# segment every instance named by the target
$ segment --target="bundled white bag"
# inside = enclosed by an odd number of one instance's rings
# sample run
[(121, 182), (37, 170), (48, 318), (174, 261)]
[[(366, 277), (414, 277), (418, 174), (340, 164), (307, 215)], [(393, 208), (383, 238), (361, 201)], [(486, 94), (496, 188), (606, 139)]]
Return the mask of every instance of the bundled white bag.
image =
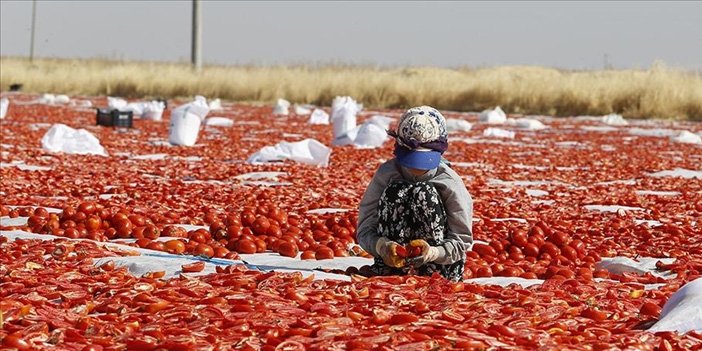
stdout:
[(450, 119), (446, 119), (446, 128), (448, 132), (470, 131), (472, 128), (472, 124), (469, 122), (461, 119), (449, 118)]
[(107, 99), (108, 103), (108, 107), (111, 109), (117, 109), (121, 111), (125, 109), (126, 108), (128, 104), (126, 100), (119, 98), (113, 97), (109, 97), (108, 95)]
[(485, 110), (480, 114), (479, 119), (480, 122), (491, 124), (501, 124), (505, 123), (507, 119), (506, 115), (502, 109), (498, 106), (494, 109), (489, 109)]
[(282, 99), (278, 99), (275, 106), (273, 110), (273, 114), (276, 115), (286, 115), (286, 117), (289, 113), (290, 102), (286, 100)]
[(71, 101), (69, 97), (66, 95), (56, 95), (55, 98), (54, 102), (57, 104), (67, 104)]
[(218, 98), (215, 99), (210, 101), (209, 106), (210, 111), (221, 110), (223, 109), (221, 102), (222, 101)]
[(612, 113), (614, 114), (612, 114), (606, 115), (601, 118), (601, 122), (607, 125), (619, 126), (628, 125), (628, 122), (621, 115)]
[(381, 127), (374, 123), (364, 123), (358, 130), (353, 143), (356, 147), (365, 148), (373, 148), (382, 146), (384, 142), (388, 139), (387, 130)]
[(108, 156), (105, 150), (101, 145), (98, 139), (85, 129), (74, 129), (62, 124), (54, 124), (47, 132), (41, 140), (43, 150), (50, 152), (62, 152), (70, 154), (90, 154)]
[(2, 119), (6, 116), (9, 106), (9, 99), (5, 98), (1, 98), (3, 99), (0, 99), (0, 119)]
[(338, 139), (354, 128), (356, 127), (356, 114), (361, 111), (363, 105), (360, 105), (350, 97), (346, 96), (347, 97), (336, 97), (333, 102), (332, 107), (331, 122), (333, 125), (333, 135), (334, 139)]
[(201, 124), (208, 113), (209, 109), (205, 98), (201, 96), (197, 96), (194, 101), (180, 106), (174, 109), (171, 115), (170, 129), (169, 134), (169, 142), (174, 145), (192, 146), (196, 143)]
[(324, 167), (328, 165), (331, 149), (314, 139), (307, 139), (297, 142), (281, 142), (273, 146), (266, 146), (251, 156), (247, 161), (250, 163), (288, 160), (292, 160), (296, 162)]
[(699, 135), (692, 133), (688, 131), (681, 131), (680, 134), (679, 134), (675, 136), (671, 136), (670, 139), (673, 142), (681, 143), (698, 144), (702, 144), (702, 137)]
[(675, 331), (682, 334), (693, 330), (698, 331), (702, 331), (702, 278), (697, 278), (682, 287), (671, 296), (664, 306), (658, 321), (648, 331), (654, 333), (664, 331)]
[(142, 119), (158, 121), (161, 121), (165, 106), (163, 102), (154, 100), (149, 102), (143, 103), (143, 110), (141, 116)]
[(497, 128), (488, 128), (484, 130), (483, 135), (486, 137), (491, 137), (506, 138), (513, 139), (515, 136), (515, 132)]
[(309, 120), (309, 124), (315, 124), (328, 125), (329, 123), (329, 115), (324, 111), (320, 109), (315, 109), (312, 113)]

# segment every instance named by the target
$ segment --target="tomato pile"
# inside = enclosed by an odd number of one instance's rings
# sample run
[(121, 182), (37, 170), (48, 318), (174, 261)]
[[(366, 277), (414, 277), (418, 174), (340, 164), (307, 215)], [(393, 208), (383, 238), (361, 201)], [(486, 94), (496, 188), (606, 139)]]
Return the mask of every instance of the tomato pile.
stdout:
[(702, 333), (691, 332), (681, 336), (673, 333), (650, 334), (637, 330), (659, 312), (660, 302), (673, 292), (680, 280), (661, 290), (644, 290), (641, 284), (609, 282), (596, 283), (577, 280), (549, 280), (542, 286), (529, 288), (489, 286), (450, 282), (440, 277), (357, 277), (351, 282), (305, 279), (298, 273), (258, 272), (239, 266), (218, 267), (217, 273), (199, 278), (183, 277), (169, 280), (158, 279), (164, 272), (153, 272), (141, 277), (131, 276), (125, 268), (107, 264), (96, 267), (92, 258), (116, 255), (90, 242), (24, 240), (8, 241), (2, 242), (2, 297), (3, 325), (0, 334), (4, 346), (26, 349), (32, 347), (50, 350), (57, 346), (65, 350), (175, 350), (270, 350), (389, 349), (410, 350), (506, 348), (510, 347), (581, 348), (584, 343), (597, 350), (616, 346), (642, 350), (665, 349), (687, 349), (702, 342)]
[[(679, 168), (700, 171), (702, 148), (696, 145), (672, 143), (666, 138), (629, 135), (626, 127), (602, 131), (592, 119), (544, 119), (549, 129), (541, 131), (518, 131), (515, 140), (481, 138), (485, 126), (477, 123), (470, 132), (452, 133), (447, 156), (474, 198), (474, 237), (478, 241), (466, 259), (465, 278), (514, 277), (544, 279), (546, 283), (528, 288), (450, 283), (435, 277), (362, 277), (363, 267), (349, 267), (352, 282), (308, 280), (299, 275), (250, 271), (238, 265), (201, 278), (160, 279), (158, 272), (138, 278), (117, 267), (92, 267), (92, 258), (119, 254), (81, 240), (71, 254), (39, 258), (74, 239), (125, 242), (133, 246), (176, 254), (235, 259), (241, 254), (272, 252), (302, 260), (369, 255), (354, 244), (358, 202), (379, 163), (392, 157), (391, 142), (379, 149), (333, 148), (329, 168), (320, 168), (288, 162), (253, 165), (244, 162), (251, 153), (278, 141), (314, 138), (330, 146), (331, 126), (306, 124), (307, 116), (274, 117), (266, 106), (225, 105), (225, 109), (210, 114), (234, 119), (234, 127), (203, 129), (195, 147), (167, 147), (168, 111), (163, 122), (135, 120), (133, 129), (123, 130), (94, 126), (94, 109), (21, 103), (34, 97), (13, 94), (11, 108), (1, 125), (0, 215), (29, 218), (19, 229), (67, 238), (48, 242), (23, 241), (2, 243), (2, 342), (44, 343), (79, 350), (90, 344), (117, 349), (228, 349), (294, 349), (299, 343), (310, 349), (415, 349), (525, 346), (602, 348), (606, 344), (654, 349), (681, 348), (699, 341), (700, 334), (646, 333), (641, 326), (652, 322), (673, 290), (702, 274), (702, 182), (699, 178), (653, 177), (652, 173)], [(90, 130), (111, 156), (49, 154), (41, 150), (40, 139), (53, 122)], [(674, 264), (658, 264), (659, 270), (676, 274), (668, 280), (651, 274), (613, 274), (595, 267), (603, 256), (675, 258)], [(702, 130), (699, 124), (684, 122), (650, 122), (637, 127)], [(241, 177), (254, 171), (282, 184), (260, 185)], [(588, 205), (625, 206), (613, 212), (589, 211)], [(447, 117), (477, 121), (477, 115), (446, 113)], [(184, 272), (199, 272), (204, 268), (198, 263), (181, 267)], [(27, 170), (11, 165), (18, 162), (49, 169)], [(664, 287), (644, 291), (642, 284), (661, 283)], [(59, 275), (71, 278), (66, 287), (57, 284)], [(345, 210), (327, 213), (314, 211), (325, 207)], [(377, 112), (397, 118), (401, 110)], [(105, 105), (105, 98), (90, 98), (95, 105)], [(273, 319), (280, 322), (276, 327), (262, 327)], [(367, 111), (359, 116), (360, 121), (375, 114)], [(184, 230), (181, 223), (201, 226)], [(165, 153), (165, 157), (134, 157)], [(338, 336), (341, 329), (354, 340)], [(60, 212), (50, 213), (44, 207), (58, 208)], [(100, 291), (88, 289), (99, 282)]]

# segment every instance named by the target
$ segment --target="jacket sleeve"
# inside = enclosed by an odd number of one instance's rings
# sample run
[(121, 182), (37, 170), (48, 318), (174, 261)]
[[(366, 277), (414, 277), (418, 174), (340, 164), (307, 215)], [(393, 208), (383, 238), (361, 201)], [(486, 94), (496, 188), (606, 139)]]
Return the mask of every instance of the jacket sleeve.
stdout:
[(458, 175), (452, 176), (444, 190), (443, 199), (446, 212), (448, 225), (449, 229), (442, 247), (445, 253), (436, 263), (444, 265), (451, 264), (460, 260), (465, 259), (465, 252), (472, 248), (473, 240), (472, 230), (473, 202), (470, 195), (462, 181)]
[(357, 241), (364, 250), (374, 256), (379, 256), (375, 249), (379, 234), (377, 233), (378, 221), (378, 216), (377, 209), (379, 200), (388, 183), (387, 174), (385, 176), (382, 165), (374, 175), (364, 194), (359, 206), (359, 213), (356, 236)]

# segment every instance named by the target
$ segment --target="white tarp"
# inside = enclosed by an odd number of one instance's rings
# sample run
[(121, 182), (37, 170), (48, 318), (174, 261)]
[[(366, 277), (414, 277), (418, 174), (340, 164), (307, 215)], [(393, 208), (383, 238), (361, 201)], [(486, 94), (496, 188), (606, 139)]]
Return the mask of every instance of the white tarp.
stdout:
[(308, 105), (301, 105), (295, 104), (294, 107), (294, 113), (297, 115), (309, 115), (312, 111), (311, 109), (312, 107)]
[(538, 120), (534, 119), (523, 118), (519, 118), (514, 121), (516, 127), (521, 129), (532, 130), (540, 130), (548, 128), (543, 124), (543, 123)]
[(606, 115), (601, 118), (601, 122), (607, 125), (617, 126), (621, 126), (628, 125), (628, 123), (621, 115), (617, 114), (608, 114), (610, 115)]
[(498, 106), (494, 109), (489, 109), (485, 110), (480, 114), (479, 119), (480, 122), (491, 124), (501, 124), (505, 123), (507, 119), (506, 115), (502, 109)]
[(309, 124), (313, 124), (328, 125), (329, 123), (329, 116), (326, 112), (321, 109), (316, 109), (310, 114)]
[(671, 136), (670, 140), (673, 142), (682, 143), (698, 144), (702, 144), (702, 137), (698, 135), (692, 133), (688, 131), (681, 131), (680, 134), (679, 134), (675, 136)]
[(290, 102), (286, 100), (282, 99), (278, 99), (274, 107), (273, 112), (274, 115), (286, 115), (286, 117), (289, 113)]
[(74, 129), (62, 124), (54, 124), (47, 132), (41, 140), (43, 150), (50, 152), (62, 152), (70, 154), (90, 154), (108, 156), (105, 150), (101, 145), (99, 140), (93, 135), (85, 129)]
[(161, 101), (157, 101), (153, 100), (155, 101), (146, 102), (141, 105), (142, 109), (141, 118), (147, 120), (151, 120), (158, 121), (162, 120), (162, 116), (165, 108), (165, 104)]
[(506, 138), (513, 139), (515, 136), (515, 132), (497, 128), (488, 128), (483, 131), (483, 136), (488, 137)]
[(169, 135), (169, 142), (175, 145), (192, 146), (196, 143), (202, 121), (204, 120), (209, 111), (209, 108), (205, 98), (201, 96), (197, 96), (194, 101), (180, 106), (174, 109), (171, 115), (171, 119)]
[(107, 96), (108, 107), (111, 109), (115, 109), (122, 110), (127, 107), (128, 104), (127, 101), (121, 98), (115, 97), (111, 97)]
[[(356, 114), (361, 111), (362, 105), (358, 104), (355, 100), (350, 97), (341, 97), (337, 96), (334, 100), (332, 105), (331, 122), (333, 125), (333, 136), (335, 140), (343, 137), (347, 133), (356, 127)], [(337, 145), (336, 140), (332, 144)]]
[(653, 333), (665, 331), (675, 331), (682, 334), (693, 330), (698, 331), (702, 331), (702, 278), (697, 278), (683, 286), (670, 297), (663, 308), (658, 322), (651, 327), (648, 331)]
[(273, 146), (266, 146), (251, 156), (246, 162), (252, 163), (290, 160), (301, 163), (325, 167), (328, 165), (331, 149), (314, 139), (307, 139), (297, 142), (289, 142), (283, 141)]
[(206, 126), (219, 127), (231, 127), (234, 125), (234, 121), (232, 119), (224, 117), (209, 117), (205, 120), (205, 124)]
[(0, 119), (2, 119), (6, 116), (9, 106), (9, 99), (5, 98), (1, 98), (3, 99), (0, 99)]
[(452, 118), (448, 118), (447, 120), (446, 118), (446, 128), (448, 132), (470, 131), (472, 128), (472, 124), (469, 122), (465, 120)]

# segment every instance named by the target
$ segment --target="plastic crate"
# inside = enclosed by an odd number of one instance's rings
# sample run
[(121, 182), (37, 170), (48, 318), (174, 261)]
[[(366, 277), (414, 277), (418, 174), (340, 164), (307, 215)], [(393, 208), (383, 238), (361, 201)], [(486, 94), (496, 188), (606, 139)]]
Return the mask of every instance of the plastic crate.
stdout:
[(97, 125), (127, 128), (132, 128), (133, 124), (133, 111), (120, 111), (117, 109), (102, 109), (98, 108), (96, 115), (96, 123)]

